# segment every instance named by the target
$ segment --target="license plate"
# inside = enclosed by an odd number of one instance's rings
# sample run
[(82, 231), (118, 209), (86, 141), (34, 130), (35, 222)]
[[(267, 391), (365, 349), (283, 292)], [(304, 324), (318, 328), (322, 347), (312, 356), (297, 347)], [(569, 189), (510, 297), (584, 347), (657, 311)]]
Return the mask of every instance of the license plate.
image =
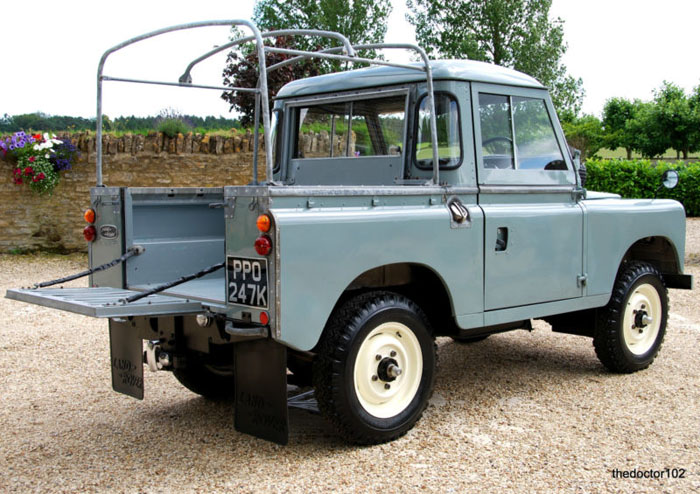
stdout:
[(268, 309), (268, 268), (266, 259), (257, 259), (237, 257), (227, 257), (227, 275), (228, 279), (227, 290), (227, 299), (229, 303), (264, 309)]

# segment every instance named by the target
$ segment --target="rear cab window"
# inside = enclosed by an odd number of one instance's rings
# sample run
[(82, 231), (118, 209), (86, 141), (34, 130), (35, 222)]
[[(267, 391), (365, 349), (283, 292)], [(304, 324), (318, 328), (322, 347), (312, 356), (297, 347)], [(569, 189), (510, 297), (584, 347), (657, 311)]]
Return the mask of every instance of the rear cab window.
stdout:
[(291, 167), (287, 174), (287, 181), (296, 184), (391, 185), (402, 176), (406, 129), (407, 89), (386, 94), (371, 93), (352, 97), (341, 97), (295, 105), (292, 109), (295, 129), (293, 135)]

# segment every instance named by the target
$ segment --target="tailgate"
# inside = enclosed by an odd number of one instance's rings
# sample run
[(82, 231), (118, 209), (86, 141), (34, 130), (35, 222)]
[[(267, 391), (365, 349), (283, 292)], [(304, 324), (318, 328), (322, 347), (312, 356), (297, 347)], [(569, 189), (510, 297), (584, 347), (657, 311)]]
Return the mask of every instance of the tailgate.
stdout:
[(155, 294), (130, 303), (120, 302), (126, 297), (140, 293), (138, 291), (107, 287), (101, 287), (91, 288), (80, 287), (76, 288), (26, 289), (11, 289), (6, 291), (6, 298), (17, 300), (47, 307), (99, 318), (176, 314), (190, 314), (204, 311), (201, 302), (167, 295)]

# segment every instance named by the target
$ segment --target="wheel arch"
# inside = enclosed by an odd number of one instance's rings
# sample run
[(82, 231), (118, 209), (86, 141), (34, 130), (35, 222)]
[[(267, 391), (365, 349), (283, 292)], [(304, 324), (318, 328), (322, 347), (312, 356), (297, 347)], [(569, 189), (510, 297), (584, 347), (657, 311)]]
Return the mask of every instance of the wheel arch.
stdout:
[(682, 274), (682, 261), (679, 257), (678, 250), (670, 238), (663, 236), (650, 236), (637, 239), (627, 250), (620, 261), (619, 266), (623, 266), (626, 262), (635, 261), (640, 261), (647, 262), (655, 266), (662, 275), (673, 275)]
[(434, 335), (445, 335), (454, 334), (458, 331), (455, 319), (455, 312), (454, 305), (449, 288), (443, 277), (431, 267), (420, 263), (402, 262), (377, 266), (367, 270), (359, 275), (349, 283), (337, 301), (326, 322), (327, 329), (328, 323), (347, 299), (363, 292), (378, 290), (392, 291), (403, 295), (411, 299), (425, 312), (432, 327)]

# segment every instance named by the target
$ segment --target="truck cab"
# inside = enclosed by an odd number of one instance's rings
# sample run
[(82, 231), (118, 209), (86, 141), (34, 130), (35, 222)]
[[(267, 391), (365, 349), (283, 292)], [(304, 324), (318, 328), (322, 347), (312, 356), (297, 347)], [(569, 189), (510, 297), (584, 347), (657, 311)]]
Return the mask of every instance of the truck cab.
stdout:
[[(435, 337), (446, 336), (466, 344), (498, 332), (531, 328), (531, 319), (546, 319), (555, 331), (591, 337), (600, 362), (613, 372), (629, 373), (648, 367), (656, 357), (665, 333), (668, 314), (667, 288), (691, 288), (692, 280), (684, 274), (685, 216), (682, 204), (668, 200), (623, 200), (617, 195), (588, 192), (568, 146), (546, 87), (524, 73), (484, 63), (460, 60), (430, 61), (414, 46), (424, 63), (394, 64), (378, 60), (379, 66), (294, 81), (279, 91), (269, 113), (261, 84), (258, 89), (265, 144), (265, 181), (258, 181), (257, 148), (251, 183), (210, 188), (112, 188), (100, 183), (90, 192), (97, 236), (90, 246), (90, 288), (75, 289), (16, 289), (6, 293), (11, 298), (109, 319), (114, 390), (143, 399), (143, 362), (152, 370), (171, 371), (184, 386), (205, 397), (234, 399), (236, 428), (284, 444), (287, 437), (287, 382), (300, 386), (345, 439), (366, 445), (395, 439), (414, 427), (426, 406), (434, 385), (436, 360)], [(353, 46), (346, 44), (341, 59), (360, 61)], [(252, 27), (259, 49), (265, 50), (262, 34)], [(326, 53), (294, 52), (299, 57), (332, 56)]]

